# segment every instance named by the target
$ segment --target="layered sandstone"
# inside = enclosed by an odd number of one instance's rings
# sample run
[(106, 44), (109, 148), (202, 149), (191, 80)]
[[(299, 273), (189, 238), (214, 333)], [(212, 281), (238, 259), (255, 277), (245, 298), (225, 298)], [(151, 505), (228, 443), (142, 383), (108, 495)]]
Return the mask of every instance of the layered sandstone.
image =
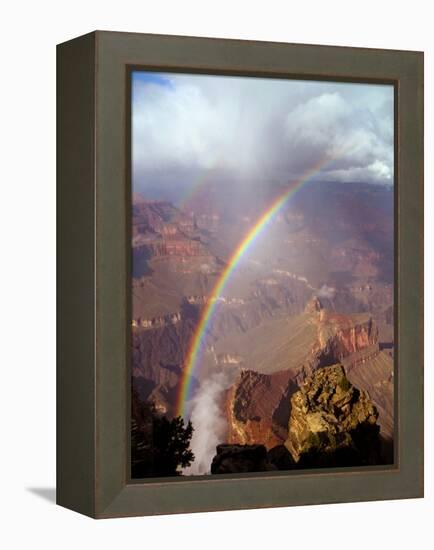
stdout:
[(351, 316), (333, 313), (321, 308), (316, 322), (317, 324), (317, 340), (315, 352), (317, 353), (319, 361), (323, 364), (340, 361), (346, 357), (351, 355), (372, 348), (378, 348), (378, 328), (370, 315), (364, 314), (355, 315)]
[(173, 413), (184, 360), (197, 322), (197, 312), (193, 306), (186, 303), (180, 312), (159, 318), (137, 320), (132, 332), (132, 366), (133, 385), (142, 400), (149, 400), (153, 402), (159, 411), (170, 417)]
[(287, 405), (291, 394), (297, 387), (291, 371), (278, 372), (271, 375), (263, 374), (248, 370), (242, 370), (237, 381), (229, 390), (226, 397), (226, 414), (228, 421), (228, 430), (227, 439), (228, 443), (249, 444), (260, 442), (269, 449), (285, 441), (289, 410)]
[(146, 201), (136, 195), (133, 201), (132, 237), (133, 255), (133, 277), (138, 277), (152, 272), (149, 264), (152, 259), (169, 260), (171, 269), (184, 270), (177, 264), (188, 264), (190, 258), (200, 258), (200, 264), (195, 263), (190, 271), (200, 268), (201, 264), (209, 264), (211, 270), (216, 268), (216, 260), (201, 240), (201, 234), (197, 227), (195, 219), (176, 208), (168, 201)]
[[(319, 368), (345, 361), (347, 368), (352, 368), (352, 375), (362, 379), (361, 388), (366, 390), (371, 379), (370, 366), (380, 353), (377, 340), (378, 332), (374, 322), (369, 316), (347, 316), (331, 314), (324, 310), (318, 298), (313, 298), (306, 307), (305, 312), (298, 323), (293, 325), (294, 341), (298, 347), (292, 344), (291, 338), (287, 335), (285, 346), (279, 347), (271, 334), (268, 340), (273, 349), (261, 360), (252, 361), (253, 364), (260, 365), (267, 361), (266, 372), (258, 372), (244, 368), (237, 379), (227, 393), (225, 406), (228, 423), (228, 442), (235, 444), (251, 444), (260, 441), (269, 449), (286, 441), (288, 422), (291, 411), (291, 397), (308, 376), (315, 372)], [(374, 395), (384, 401), (381, 411), (385, 426), (390, 427), (391, 419), (389, 399), (379, 391)], [(383, 369), (374, 379), (373, 384), (378, 384), (386, 374)], [(269, 361), (274, 361), (281, 370), (273, 371)], [(243, 366), (249, 365), (248, 356)], [(361, 372), (366, 365), (363, 378)]]

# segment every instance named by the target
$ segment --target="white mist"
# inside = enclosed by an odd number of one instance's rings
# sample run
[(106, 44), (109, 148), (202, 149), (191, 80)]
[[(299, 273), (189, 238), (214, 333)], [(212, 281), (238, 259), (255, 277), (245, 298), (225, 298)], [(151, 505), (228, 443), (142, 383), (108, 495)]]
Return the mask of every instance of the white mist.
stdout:
[(221, 402), (222, 394), (229, 384), (229, 377), (227, 373), (220, 372), (203, 381), (191, 403), (191, 414), (190, 419), (192, 422), (194, 430), (191, 442), (191, 448), (195, 456), (195, 459), (191, 466), (183, 470), (184, 475), (198, 475), (210, 473), (212, 459), (216, 453), (216, 446), (224, 441), (227, 428), (227, 424), (221, 410)]

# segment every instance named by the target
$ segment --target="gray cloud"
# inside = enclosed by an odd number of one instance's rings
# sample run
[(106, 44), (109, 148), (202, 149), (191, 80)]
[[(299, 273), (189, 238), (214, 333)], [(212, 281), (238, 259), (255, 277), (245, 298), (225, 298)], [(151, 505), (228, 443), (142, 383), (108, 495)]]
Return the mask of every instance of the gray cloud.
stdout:
[(324, 180), (393, 183), (393, 87), (383, 85), (360, 84), (175, 74), (143, 78), (142, 72), (133, 84), (133, 178), (136, 189), (152, 184), (159, 187), (164, 195), (164, 186), (169, 182), (187, 186), (207, 173), (219, 171), (246, 179), (265, 179), (282, 182), (300, 177), (321, 159), (329, 159), (316, 178)]

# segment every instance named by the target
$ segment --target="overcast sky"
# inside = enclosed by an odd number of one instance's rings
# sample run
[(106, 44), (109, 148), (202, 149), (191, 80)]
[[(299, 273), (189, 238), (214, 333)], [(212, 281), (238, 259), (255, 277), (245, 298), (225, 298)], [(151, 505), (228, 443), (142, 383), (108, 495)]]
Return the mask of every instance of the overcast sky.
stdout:
[(316, 176), (317, 180), (352, 182), (356, 181), (386, 184), (393, 184), (393, 86), (382, 85), (337, 83), (237, 77), (152, 73), (140, 71), (133, 73), (133, 122), (133, 185), (136, 190), (146, 193), (147, 188), (172, 188), (175, 184), (185, 189), (193, 183), (216, 174), (248, 181), (266, 180), (281, 183), (296, 180), (323, 159), (327, 161)]

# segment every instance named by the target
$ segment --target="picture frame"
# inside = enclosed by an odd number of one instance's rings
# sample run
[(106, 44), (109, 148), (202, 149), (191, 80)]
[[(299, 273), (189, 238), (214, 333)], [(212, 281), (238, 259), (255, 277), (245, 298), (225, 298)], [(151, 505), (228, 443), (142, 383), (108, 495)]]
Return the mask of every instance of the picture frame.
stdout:
[[(423, 52), (356, 48), (96, 31), (57, 46), (57, 97), (58, 289), (57, 426), (57, 504), (95, 518), (117, 517), (423, 497)], [(130, 299), (131, 168), (130, 163), (130, 71), (137, 67), (174, 72), (393, 84), (395, 93), (395, 332), (397, 344), (395, 352), (395, 462), (393, 466), (260, 473), (163, 479), (131, 480), (129, 470), (130, 381), (129, 360), (131, 306)]]

